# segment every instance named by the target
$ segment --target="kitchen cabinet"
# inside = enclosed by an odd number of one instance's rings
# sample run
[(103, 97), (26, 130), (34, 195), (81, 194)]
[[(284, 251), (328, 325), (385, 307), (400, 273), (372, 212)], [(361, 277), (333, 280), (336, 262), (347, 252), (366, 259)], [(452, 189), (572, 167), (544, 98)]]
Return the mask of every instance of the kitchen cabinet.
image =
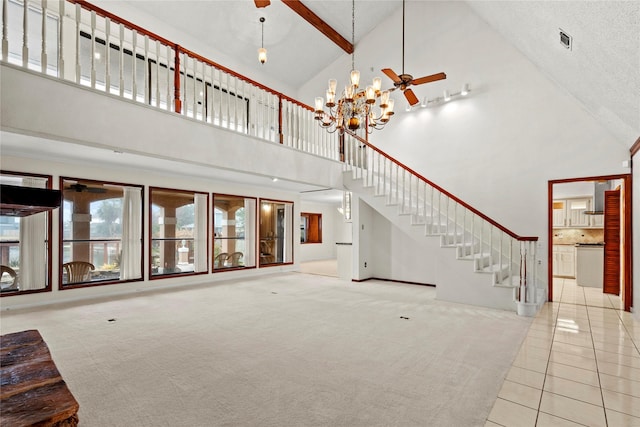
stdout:
[(557, 276), (575, 278), (576, 272), (576, 254), (574, 245), (553, 245), (553, 276)]
[(601, 228), (602, 220), (601, 215), (588, 215), (584, 212), (590, 211), (592, 206), (592, 198), (584, 197), (582, 198), (576, 198), (557, 200), (553, 200), (553, 228), (590, 228), (592, 227)]

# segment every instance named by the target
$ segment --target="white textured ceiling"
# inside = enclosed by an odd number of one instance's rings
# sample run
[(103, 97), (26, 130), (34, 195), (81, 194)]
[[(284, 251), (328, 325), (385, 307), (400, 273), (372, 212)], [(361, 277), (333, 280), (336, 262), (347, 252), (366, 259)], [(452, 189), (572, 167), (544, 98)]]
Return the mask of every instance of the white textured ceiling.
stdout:
[[(640, 1), (469, 1), (471, 8), (517, 48), (545, 74), (572, 95), (614, 135), (626, 146), (630, 147), (640, 135)], [(568, 50), (560, 44), (559, 29), (563, 30), (572, 37), (572, 49)]]

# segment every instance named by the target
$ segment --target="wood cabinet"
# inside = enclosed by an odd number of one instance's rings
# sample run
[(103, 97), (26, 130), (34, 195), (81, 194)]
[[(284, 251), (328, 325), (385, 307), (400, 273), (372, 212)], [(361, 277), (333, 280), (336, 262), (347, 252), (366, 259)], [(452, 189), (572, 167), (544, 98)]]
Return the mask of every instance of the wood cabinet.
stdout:
[(553, 276), (575, 278), (576, 270), (576, 258), (575, 247), (572, 245), (553, 245)]

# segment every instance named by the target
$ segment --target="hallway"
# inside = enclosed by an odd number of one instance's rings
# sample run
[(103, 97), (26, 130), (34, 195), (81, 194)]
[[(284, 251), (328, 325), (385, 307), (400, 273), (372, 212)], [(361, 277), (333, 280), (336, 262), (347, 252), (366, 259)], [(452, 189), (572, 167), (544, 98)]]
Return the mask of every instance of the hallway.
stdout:
[(534, 320), (510, 371), (507, 376), (485, 426), (574, 426), (578, 425), (601, 426), (640, 426), (640, 324), (634, 323), (630, 313), (621, 310), (622, 304), (618, 296), (603, 294), (598, 289), (578, 287), (573, 279), (555, 278), (553, 294), (559, 296), (558, 301), (545, 304)]

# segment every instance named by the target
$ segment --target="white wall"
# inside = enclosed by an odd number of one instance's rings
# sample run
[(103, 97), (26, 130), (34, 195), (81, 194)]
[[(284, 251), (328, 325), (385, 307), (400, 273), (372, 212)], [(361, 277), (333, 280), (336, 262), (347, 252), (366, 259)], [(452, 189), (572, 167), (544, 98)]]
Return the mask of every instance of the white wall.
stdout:
[[(428, 240), (429, 238), (422, 236), (422, 242), (408, 235), (382, 215), (373, 210), (373, 232), (370, 256), (374, 271), (373, 276), (380, 279), (386, 279), (434, 285), (437, 283), (437, 258), (428, 254), (435, 253)], [(424, 227), (416, 228), (415, 233), (424, 234)], [(439, 251), (439, 247), (435, 252)]]
[(353, 231), (352, 262), (353, 279), (358, 280), (364, 280), (369, 279), (375, 276), (375, 263), (374, 256), (372, 251), (375, 244), (374, 216), (377, 215), (375, 210), (354, 194), (352, 199)]
[[(542, 263), (540, 278), (546, 277), (547, 261), (547, 186), (549, 180), (556, 179), (628, 173), (621, 165), (628, 157), (628, 147), (632, 141), (618, 141), (606, 130), (574, 99), (544, 75), (516, 49), (483, 21), (463, 2), (408, 2), (406, 27), (411, 30), (406, 42), (405, 71), (417, 77), (442, 71), (446, 72), (448, 79), (412, 88), (419, 98), (441, 96), (443, 90), (458, 91), (462, 84), (469, 83), (472, 90), (468, 97), (434, 108), (404, 112), (405, 101), (398, 91), (393, 93), (396, 103), (396, 113), (386, 129), (369, 136), (373, 144), (518, 234), (540, 237), (538, 256)], [(356, 67), (362, 72), (361, 81), (367, 82), (383, 68), (389, 67), (401, 73), (401, 11), (397, 11), (356, 46)], [(351, 59), (344, 56), (308, 82), (298, 93), (299, 99), (311, 99), (324, 93), (328, 78), (337, 77), (339, 88), (347, 80)], [(383, 77), (384, 86), (391, 86), (389, 78)], [(564, 49), (557, 41), (552, 48)]]
[[(148, 186), (158, 186), (168, 188), (207, 192), (290, 201), (294, 202), (294, 218), (299, 218), (300, 205), (298, 193), (277, 191), (272, 189), (250, 187), (222, 181), (188, 178), (167, 172), (159, 174), (141, 170), (106, 168), (95, 163), (89, 164), (64, 163), (3, 155), (0, 159), (0, 169), (7, 170), (52, 175), (54, 188), (59, 188), (59, 176), (101, 180), (131, 184), (145, 185), (145, 200), (148, 200)], [(295, 270), (299, 269), (300, 245), (294, 244), (294, 264), (270, 267), (238, 270), (220, 273), (173, 278), (99, 286), (58, 291), (59, 243), (59, 208), (52, 212), (53, 225), (52, 276), (52, 291), (25, 295), (19, 295), (2, 298), (2, 310), (12, 309), (21, 307), (136, 292), (178, 286), (197, 284), (207, 284), (235, 278)], [(149, 254), (148, 239), (144, 238), (144, 277), (148, 279), (148, 261), (145, 257)], [(148, 205), (145, 201), (144, 206), (145, 228), (148, 232)], [(293, 242), (299, 241), (299, 230), (294, 225)], [(211, 215), (209, 226), (212, 230)]]
[[(300, 262), (319, 260), (332, 259), (336, 259), (336, 230), (340, 224), (341, 216), (337, 210), (338, 205), (322, 203), (313, 203), (302, 200), (300, 204), (300, 212), (317, 213), (322, 215), (322, 243), (308, 243), (300, 245)], [(299, 224), (299, 217), (296, 217), (297, 221), (296, 226)]]

